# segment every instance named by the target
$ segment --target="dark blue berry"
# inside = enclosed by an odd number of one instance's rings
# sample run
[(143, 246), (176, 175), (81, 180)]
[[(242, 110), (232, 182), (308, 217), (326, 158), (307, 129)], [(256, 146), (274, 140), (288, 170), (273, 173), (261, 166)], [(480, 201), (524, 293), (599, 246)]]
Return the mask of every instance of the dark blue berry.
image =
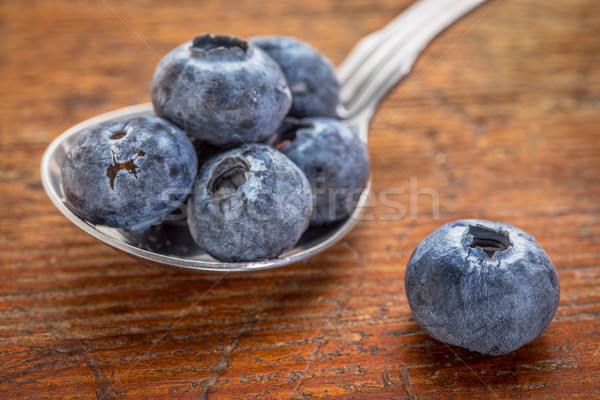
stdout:
[(242, 40), (231, 36), (219, 35), (202, 35), (172, 50), (157, 66), (150, 89), (153, 103), (156, 113), (180, 126), (190, 135), (217, 146), (236, 145), (263, 141), (273, 134), (291, 106), (291, 95), (284, 75), (280, 68), (264, 51)]
[(406, 293), (411, 310), (417, 322), (428, 334), (441, 341), (485, 354), (498, 355), (513, 351), (538, 337), (550, 323), (558, 307), (560, 292), (559, 281), (555, 268), (547, 255), (532, 236), (513, 226), (501, 223), (482, 220), (461, 220), (444, 225), (423, 240), (414, 251), (408, 263), (405, 276)]
[(295, 38), (280, 36), (259, 36), (250, 39), (250, 43), (260, 47), (264, 50), (279, 64), (287, 79), (292, 95), (292, 105), (289, 115), (299, 118), (320, 116), (336, 118), (337, 114), (336, 110), (339, 100), (340, 87), (332, 63), (322, 54), (308, 44)]
[(297, 120), (289, 118), (281, 125), (277, 135), (275, 146), (295, 163), (304, 173), (311, 184), (314, 199), (312, 225), (320, 225), (337, 221), (346, 217), (352, 212), (358, 201), (359, 197), (366, 185), (369, 177), (369, 156), (365, 144), (343, 123), (334, 119), (320, 117)]
[(79, 216), (94, 223), (120, 228), (136, 230), (145, 229), (179, 206), (189, 196), (197, 171), (197, 158), (192, 144), (184, 132), (174, 125), (158, 117), (144, 116), (143, 117), (123, 118), (97, 124), (81, 132), (70, 148), (61, 170), (61, 185), (67, 204)]
[(253, 144), (230, 150), (211, 159), (202, 168), (192, 195), (188, 202), (188, 224), (193, 237), (199, 246), (214, 257), (222, 261), (250, 261), (275, 258), (293, 247), (308, 225), (312, 208), (310, 186), (302, 172), (288, 159), (270, 146), (257, 144)]

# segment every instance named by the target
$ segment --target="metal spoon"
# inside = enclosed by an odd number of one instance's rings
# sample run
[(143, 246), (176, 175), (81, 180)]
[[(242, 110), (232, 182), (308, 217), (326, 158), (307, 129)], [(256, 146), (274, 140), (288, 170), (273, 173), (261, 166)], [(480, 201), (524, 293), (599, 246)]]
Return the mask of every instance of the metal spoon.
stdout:
[[(127, 107), (91, 118), (70, 128), (51, 143), (42, 158), (41, 173), (43, 186), (54, 205), (70, 220), (80, 228), (97, 239), (142, 261), (178, 270), (197, 271), (249, 271), (277, 267), (293, 263), (315, 255), (339, 241), (360, 219), (370, 188), (370, 183), (365, 188), (353, 213), (343, 221), (324, 227), (309, 229), (292, 250), (275, 259), (248, 262), (226, 263), (216, 260), (198, 248), (183, 224), (165, 223), (153, 227), (143, 233), (135, 233), (93, 224), (78, 217), (66, 206), (60, 183), (60, 169), (71, 144), (80, 132), (91, 125), (126, 116), (153, 115), (153, 109), (151, 103)], [(486, 0), (419, 0), (383, 28), (363, 38), (355, 47), (337, 71), (341, 86), (339, 114), (366, 144), (369, 123), (377, 104), (394, 85), (409, 72), (415, 60), (431, 40), (447, 27)]]

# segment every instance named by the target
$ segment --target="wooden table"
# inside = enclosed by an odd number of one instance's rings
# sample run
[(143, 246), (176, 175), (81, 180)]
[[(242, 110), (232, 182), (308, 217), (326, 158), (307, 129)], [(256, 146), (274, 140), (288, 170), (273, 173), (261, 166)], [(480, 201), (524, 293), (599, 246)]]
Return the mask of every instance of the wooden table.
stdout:
[[(47, 145), (65, 129), (84, 119), (123, 106), (149, 101), (148, 88), (157, 60), (171, 48), (203, 32), (231, 33), (243, 37), (271, 33), (297, 36), (315, 45), (338, 65), (359, 38), (383, 25), (409, 5), (411, 0), (182, 1), (173, 6), (156, 0), (117, 1), (113, 0), (1, 1), (0, 6), (0, 399), (380, 399), (503, 398), (600, 398), (600, 1), (499, 0), (487, 3), (437, 38), (417, 62), (411, 75), (383, 101), (373, 121), (369, 145), (372, 163), (374, 201), (364, 220), (339, 244), (308, 261), (279, 269), (246, 274), (184, 274), (142, 264), (88, 237), (53, 208), (40, 183), (39, 161)], [(541, 337), (509, 355), (488, 357), (443, 344), (426, 335), (411, 316), (404, 292), (404, 270), (411, 252), (420, 241), (444, 222), (471, 217), (505, 221), (532, 233), (552, 258), (560, 276), (562, 295), (556, 318)], [(434, 216), (431, 192), (439, 195), (439, 217)]]

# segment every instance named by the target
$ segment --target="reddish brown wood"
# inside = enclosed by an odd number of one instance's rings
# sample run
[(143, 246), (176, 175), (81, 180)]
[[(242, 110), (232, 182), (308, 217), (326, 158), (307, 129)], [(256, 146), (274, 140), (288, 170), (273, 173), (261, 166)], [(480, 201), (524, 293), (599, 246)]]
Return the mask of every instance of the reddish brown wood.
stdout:
[[(53, 207), (40, 186), (39, 162), (44, 149), (60, 132), (88, 117), (126, 105), (149, 101), (148, 86), (159, 56), (201, 32), (225, 32), (244, 37), (269, 33), (292, 35), (308, 40), (338, 64), (359, 38), (384, 24), (410, 4), (410, 0), (336, 0), (160, 2), (155, 0), (115, 1), (7, 1), (0, 2), (0, 361), (0, 398), (5, 399), (369, 399), (504, 398), (585, 399), (600, 398), (600, 67), (600, 4), (595, 0), (550, 1), (534, 0), (504, 0), (484, 5), (438, 38), (418, 61), (412, 74), (383, 101), (374, 119), (369, 145), (372, 162), (374, 205), (346, 240), (319, 256), (290, 267), (241, 275), (189, 275), (144, 265), (110, 249), (77, 229)], [(406, 261), (419, 241), (443, 223), (468, 216), (505, 221), (532, 233), (552, 257), (561, 279), (562, 295), (557, 316), (541, 338), (510, 354), (494, 358), (443, 345), (427, 336), (416, 324), (405, 301), (403, 280)], [(440, 196), (440, 219), (433, 219), (431, 197), (421, 194), (416, 207), (411, 207), (411, 176), (419, 189), (434, 189)], [(407, 211), (402, 219), (379, 197), (389, 189), (404, 189), (388, 196)]]

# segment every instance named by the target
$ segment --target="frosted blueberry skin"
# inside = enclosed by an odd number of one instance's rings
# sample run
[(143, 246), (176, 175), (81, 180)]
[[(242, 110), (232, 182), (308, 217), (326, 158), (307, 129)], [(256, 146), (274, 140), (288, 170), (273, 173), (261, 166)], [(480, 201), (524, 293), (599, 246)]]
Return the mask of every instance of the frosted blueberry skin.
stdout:
[(286, 157), (270, 146), (258, 144), (253, 144), (240, 147), (215, 156), (206, 163), (199, 174), (193, 193), (188, 202), (188, 224), (193, 238), (200, 248), (219, 260), (228, 262), (249, 261), (275, 258), (294, 246), (308, 226), (312, 207), (310, 185), (301, 171)]
[(61, 185), (67, 204), (75, 214), (93, 223), (131, 230), (144, 230), (181, 205), (189, 195), (196, 176), (198, 162), (192, 143), (182, 130), (165, 120), (152, 116), (125, 118), (104, 122), (88, 128), (80, 133), (70, 148), (61, 170)]
[(262, 50), (242, 40), (231, 36), (219, 35), (201, 35), (171, 51), (160, 62), (155, 71), (150, 89), (155, 112), (183, 128), (188, 134), (208, 143), (218, 146), (229, 146), (263, 141), (273, 134), (289, 110), (291, 103), (291, 96), (285, 77), (277, 64)]
[(294, 38), (282, 36), (259, 36), (250, 39), (250, 43), (262, 48), (279, 64), (287, 79), (292, 95), (292, 106), (288, 115), (299, 118), (321, 116), (333, 118), (337, 117), (337, 106), (339, 102), (339, 96), (340, 86), (336, 76), (334, 67), (328, 59), (309, 44)]
[(483, 220), (461, 220), (444, 225), (423, 240), (414, 251), (408, 263), (405, 276), (405, 288), (409, 304), (414, 317), (420, 326), (430, 335), (443, 342), (459, 346), (488, 355), (498, 355), (508, 353), (519, 348), (540, 336), (553, 319), (559, 303), (560, 290), (558, 277), (555, 268), (547, 255), (532, 236), (511, 225)]
[(317, 117), (298, 120), (291, 118), (286, 119), (279, 129), (275, 141), (274, 145), (303, 171), (311, 185), (313, 193), (313, 215), (311, 219), (311, 224), (316, 226), (334, 222), (347, 217), (354, 209), (369, 178), (369, 155), (365, 144), (344, 124), (338, 120), (327, 118)]

